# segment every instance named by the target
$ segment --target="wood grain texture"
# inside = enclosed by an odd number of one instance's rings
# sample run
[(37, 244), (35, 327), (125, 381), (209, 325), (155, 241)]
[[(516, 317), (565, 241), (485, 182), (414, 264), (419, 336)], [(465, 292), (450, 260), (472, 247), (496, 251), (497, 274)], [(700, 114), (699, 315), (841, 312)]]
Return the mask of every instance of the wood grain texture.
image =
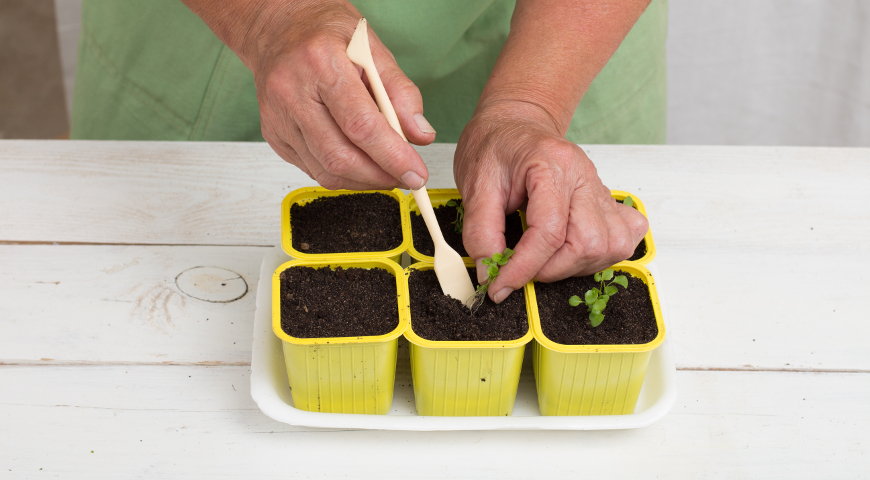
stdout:
[[(266, 144), (251, 143), (143, 142), (86, 141), (54, 142), (0, 141), (0, 204), (14, 207), (0, 209), (0, 241), (162, 244), (275, 245), (278, 240), (278, 206), (285, 193), (314, 181), (276, 156)], [(656, 242), (665, 249), (719, 252), (726, 250), (765, 252), (777, 250), (801, 254), (826, 249), (854, 255), (870, 252), (870, 242), (857, 240), (870, 236), (870, 217), (859, 198), (870, 186), (870, 149), (824, 148), (650, 146), (593, 145), (585, 148), (607, 186), (637, 193), (647, 205)], [(430, 188), (452, 187), (453, 144), (439, 144), (418, 148), (431, 172)]]
[(63, 478), (220, 477), (256, 478), (274, 475), (289, 478), (496, 478), (500, 479), (584, 477), (631, 478), (856, 478), (866, 473), (866, 431), (870, 424), (870, 385), (865, 374), (827, 374), (744, 372), (678, 372), (681, 394), (671, 414), (651, 427), (625, 431), (425, 432), (334, 431), (292, 427), (272, 421), (259, 412), (248, 391), (249, 373), (246, 367), (141, 366), (137, 367), (5, 367), (0, 367), (0, 385), (26, 385), (26, 388), (0, 389), (2, 473), (15, 478), (58, 475)]
[[(79, 364), (153, 363), (158, 364), (249, 364), (251, 359), (252, 326), (260, 264), (267, 248), (257, 247), (216, 247), (0, 245), (0, 322), (3, 332), (0, 336), (0, 363)], [(226, 303), (211, 302), (186, 295), (175, 282), (178, 274), (198, 266), (219, 267), (238, 274), (247, 283), (248, 292), (238, 300)]]

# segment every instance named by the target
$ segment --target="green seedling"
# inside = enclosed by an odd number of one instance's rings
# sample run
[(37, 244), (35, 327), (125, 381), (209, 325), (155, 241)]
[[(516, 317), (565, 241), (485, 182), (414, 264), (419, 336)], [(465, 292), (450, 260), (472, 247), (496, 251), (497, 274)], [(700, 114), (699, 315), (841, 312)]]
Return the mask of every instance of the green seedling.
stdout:
[(630, 196), (626, 196), (622, 202), (625, 205), (631, 207), (633, 207), (633, 198), (629, 195)]
[(487, 266), (487, 273), (488, 279), (483, 283), (478, 286), (474, 295), (471, 304), (472, 311), (482, 304), (487, 292), (488, 288), (499, 273), (499, 267), (505, 265), (514, 252), (511, 248), (506, 248), (503, 253), (495, 253), (492, 257), (483, 259), (482, 263)]
[(624, 275), (614, 276), (614, 269), (608, 269), (594, 274), (594, 280), (600, 283), (599, 288), (593, 288), (585, 292), (583, 299), (576, 295), (569, 298), (569, 304), (574, 307), (584, 304), (587, 306), (588, 317), (592, 327), (596, 327), (601, 324), (604, 318), (603, 312), (610, 298), (618, 292), (617, 285), (627, 288), (628, 284), (627, 278)]
[(456, 207), (457, 213), (456, 219), (451, 223), (454, 225), (454, 229), (455, 233), (462, 233), (463, 228), (464, 212), (464, 207), (462, 203), (456, 201), (451, 199), (446, 204), (447, 206)]

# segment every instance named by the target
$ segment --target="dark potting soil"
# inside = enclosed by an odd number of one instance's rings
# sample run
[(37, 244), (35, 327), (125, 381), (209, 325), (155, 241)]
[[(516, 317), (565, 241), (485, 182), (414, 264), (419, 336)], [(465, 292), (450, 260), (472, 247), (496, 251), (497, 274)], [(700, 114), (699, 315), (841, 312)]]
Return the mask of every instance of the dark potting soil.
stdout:
[(658, 334), (653, 308), (648, 289), (642, 281), (626, 273), (616, 271), (615, 275), (624, 274), (628, 280), (628, 289), (617, 286), (619, 292), (610, 299), (604, 312), (605, 318), (597, 328), (591, 326), (585, 304), (575, 307), (569, 306), (569, 298), (574, 294), (582, 298), (587, 290), (599, 286), (599, 282), (595, 282), (592, 276), (574, 277), (551, 283), (535, 282), (535, 290), (542, 329), (547, 338), (557, 343), (565, 345), (598, 345), (643, 344), (652, 341)]
[[(411, 312), (411, 320), (413, 331), (422, 338), (435, 341), (504, 341), (515, 340), (525, 335), (529, 329), (526, 310), (524, 293), (522, 289), (514, 292), (500, 304), (496, 304), (486, 297), (483, 304), (472, 313), (461, 301), (443, 295), (434, 270), (411, 270), (409, 281)], [(474, 269), (468, 269), (469, 275), (476, 286)]]
[[(462, 232), (456, 233), (453, 223), (456, 219), (457, 207), (443, 205), (434, 208), (435, 215), (446, 242), (463, 257), (468, 256), (462, 241)], [(430, 256), (434, 256), (434, 244), (429, 233), (422, 216), (412, 211), (411, 216), (412, 242), (415, 248), (419, 253)], [(522, 222), (518, 211), (505, 217), (505, 231), (506, 247), (514, 249), (523, 234)], [(461, 205), (461, 200), (457, 200)]]
[(402, 235), (400, 205), (396, 199), (384, 193), (359, 193), (319, 198), (303, 205), (293, 204), (290, 211), (293, 248), (304, 253), (339, 253), (387, 251), (399, 247), (403, 240)]
[(281, 316), (282, 330), (289, 335), (299, 338), (347, 337), (384, 335), (394, 330), (399, 322), (396, 281), (393, 275), (382, 269), (343, 268), (339, 267), (334, 270), (329, 268), (291, 267), (280, 274)]
[(646, 243), (644, 237), (640, 242), (632, 255), (628, 260), (630, 261), (634, 261), (638, 260), (643, 257), (646, 253)]

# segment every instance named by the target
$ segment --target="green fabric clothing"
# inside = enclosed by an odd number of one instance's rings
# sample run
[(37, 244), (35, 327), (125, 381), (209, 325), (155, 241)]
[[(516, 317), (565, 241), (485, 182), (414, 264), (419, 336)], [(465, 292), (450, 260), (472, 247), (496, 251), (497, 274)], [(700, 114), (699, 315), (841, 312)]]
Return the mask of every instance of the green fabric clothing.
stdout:
[[(219, 41), (206, 25), (178, 0), (84, 0), (72, 118), (71, 138), (83, 139), (263, 141), (253, 77), (234, 53)], [(409, 2), (405, 0), (357, 0), (353, 2), (395, 57), (400, 67), (421, 90), (426, 117), (437, 131), (436, 142), (454, 143), (470, 117), (508, 33), (515, 0), (441, 0), (434, 2)], [(667, 0), (654, 0), (591, 86), (574, 115), (567, 137), (577, 143), (665, 143), (666, 90), (665, 71), (665, 43), (667, 24)]]

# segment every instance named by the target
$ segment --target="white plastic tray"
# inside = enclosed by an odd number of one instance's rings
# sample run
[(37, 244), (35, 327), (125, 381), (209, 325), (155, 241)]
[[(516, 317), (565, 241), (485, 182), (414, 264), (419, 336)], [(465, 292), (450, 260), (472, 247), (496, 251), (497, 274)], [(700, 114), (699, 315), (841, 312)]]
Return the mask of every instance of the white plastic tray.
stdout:
[(262, 263), (258, 288), (254, 326), (251, 371), (251, 395), (261, 410), (272, 419), (288, 424), (311, 427), (430, 431), (437, 430), (530, 430), (534, 429), (583, 430), (626, 429), (647, 426), (662, 418), (671, 408), (676, 399), (675, 366), (668, 339), (652, 353), (646, 376), (634, 415), (541, 417), (538, 409), (536, 391), (531, 362), (531, 344), (526, 353), (513, 415), (508, 417), (434, 417), (418, 416), (415, 411), (407, 341), (400, 337), (394, 396), (391, 410), (388, 415), (339, 414), (301, 411), (293, 407), (280, 340), (273, 334), (271, 326), (271, 285), (272, 275), (276, 267), (291, 259), (277, 246), (266, 254)]

